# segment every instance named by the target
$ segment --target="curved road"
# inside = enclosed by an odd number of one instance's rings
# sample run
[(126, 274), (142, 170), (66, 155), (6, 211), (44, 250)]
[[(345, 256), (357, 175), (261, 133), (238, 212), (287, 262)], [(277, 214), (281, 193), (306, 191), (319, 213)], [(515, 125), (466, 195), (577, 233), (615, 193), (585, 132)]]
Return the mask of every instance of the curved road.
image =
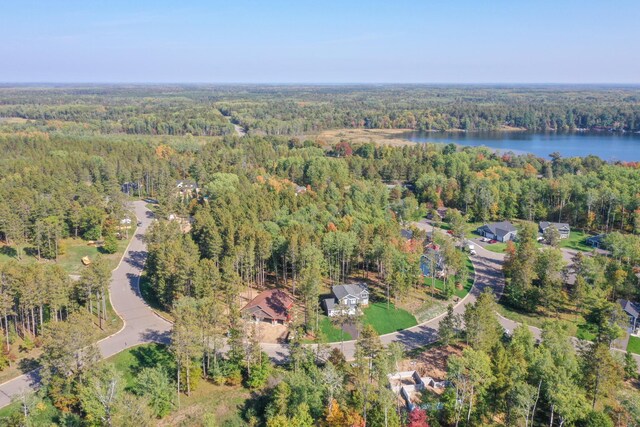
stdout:
[[(147, 254), (143, 237), (153, 218), (153, 214), (143, 201), (137, 201), (132, 204), (136, 215), (141, 222), (119, 265), (113, 272), (110, 292), (111, 304), (124, 321), (124, 327), (116, 333), (98, 342), (103, 357), (108, 357), (130, 347), (149, 342), (169, 343), (171, 324), (160, 317), (145, 303), (140, 294), (138, 284)], [(504, 255), (490, 251), (477, 244), (477, 255), (472, 258), (475, 271), (475, 283), (471, 290), (454, 308), (455, 314), (463, 314), (467, 304), (475, 302), (478, 296), (487, 288), (491, 289), (498, 299), (502, 294), (505, 282), (502, 271)], [(426, 345), (436, 341), (439, 322), (445, 316), (441, 315), (408, 329), (380, 336), (381, 343), (401, 342), (407, 350)], [(39, 387), (38, 371), (32, 371), (0, 385), (0, 408), (8, 405), (14, 397), (28, 391), (33, 391)], [(287, 358), (289, 352), (286, 344), (261, 343), (263, 349), (272, 359), (281, 361)], [(338, 343), (331, 343), (330, 347), (341, 349), (347, 359), (353, 359), (355, 351), (355, 340)], [(499, 321), (504, 328), (512, 331), (518, 324), (499, 315)], [(413, 224), (426, 231), (433, 231), (432, 226), (425, 221)], [(535, 337), (539, 338), (541, 332), (538, 328), (530, 327)], [(639, 362), (640, 358), (634, 355)]]
[[(479, 295), (487, 288), (491, 289), (498, 299), (501, 295), (505, 284), (502, 272), (503, 255), (479, 247), (476, 256), (472, 258), (475, 271), (475, 280), (474, 285), (469, 293), (455, 305), (454, 310), (455, 314), (463, 314), (467, 304), (474, 303)], [(387, 334), (380, 336), (380, 340), (384, 344), (395, 342), (401, 342), (407, 350), (433, 343), (438, 339), (437, 334), (439, 323), (446, 313), (438, 316), (413, 327), (400, 331)], [(279, 359), (286, 357), (287, 353), (286, 345), (278, 344), (263, 344), (263, 348), (272, 358)], [(356, 340), (350, 340), (343, 343), (332, 343), (328, 347), (341, 349), (347, 359), (354, 359)], [(413, 224), (417, 227), (429, 232), (433, 230), (432, 226), (424, 220)], [(511, 327), (510, 323), (500, 321), (507, 330)], [(511, 322), (505, 319), (506, 322)]]
[[(113, 272), (110, 288), (110, 297), (113, 308), (123, 320), (124, 325), (118, 332), (99, 341), (98, 345), (103, 357), (109, 357), (127, 348), (140, 344), (152, 342), (168, 343), (171, 324), (156, 315), (141, 297), (139, 290), (139, 280), (147, 254), (143, 237), (153, 218), (152, 212), (148, 209), (144, 201), (137, 201), (132, 204), (136, 215), (141, 224), (137, 229), (118, 266)], [(0, 408), (10, 404), (13, 397), (31, 391), (35, 391), (39, 386), (39, 376), (37, 370), (15, 378), (0, 385)]]

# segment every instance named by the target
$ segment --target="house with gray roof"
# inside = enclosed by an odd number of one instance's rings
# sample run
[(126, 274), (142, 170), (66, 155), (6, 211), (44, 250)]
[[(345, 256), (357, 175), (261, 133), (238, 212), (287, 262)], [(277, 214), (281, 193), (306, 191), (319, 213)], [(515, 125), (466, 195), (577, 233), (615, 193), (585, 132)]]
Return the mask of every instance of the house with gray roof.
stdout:
[(586, 244), (595, 248), (601, 248), (604, 244), (604, 240), (606, 236), (606, 234), (598, 234), (600, 235), (591, 236), (589, 237), (585, 240)]
[(539, 224), (540, 233), (544, 234), (545, 230), (546, 230), (550, 227), (554, 227), (559, 233), (561, 239), (569, 237), (570, 233), (570, 225), (567, 223), (559, 223), (555, 222), (541, 221)]
[(623, 310), (629, 317), (629, 321), (631, 328), (631, 333), (635, 335), (638, 319), (640, 316), (640, 305), (634, 302), (622, 299), (618, 301)]
[(517, 229), (511, 222), (507, 221), (503, 221), (494, 223), (486, 224), (482, 226), (477, 229), (477, 233), (482, 236), (487, 238), (501, 242), (506, 242), (511, 240), (515, 240), (517, 233)]
[(349, 284), (337, 285), (332, 288), (333, 298), (328, 298), (323, 301), (323, 304), (326, 310), (328, 316), (332, 317), (341, 314), (355, 315), (359, 307), (368, 305), (369, 301), (369, 292), (367, 286), (362, 283), (355, 283), (353, 284)]

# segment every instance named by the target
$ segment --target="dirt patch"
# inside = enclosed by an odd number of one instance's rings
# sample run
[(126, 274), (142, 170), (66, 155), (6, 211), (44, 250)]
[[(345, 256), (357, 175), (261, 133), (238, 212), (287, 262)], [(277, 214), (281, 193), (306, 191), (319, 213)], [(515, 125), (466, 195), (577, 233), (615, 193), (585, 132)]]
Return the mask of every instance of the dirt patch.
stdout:
[(421, 377), (430, 377), (437, 381), (443, 381), (446, 379), (447, 367), (447, 360), (452, 355), (460, 355), (464, 347), (456, 345), (450, 345), (445, 347), (434, 347), (418, 355), (416, 358), (404, 360), (400, 363), (400, 370), (406, 371), (413, 370), (417, 371)]
[(266, 322), (257, 322), (256, 324), (259, 341), (263, 343), (285, 343), (289, 332), (289, 327), (285, 324), (273, 324)]

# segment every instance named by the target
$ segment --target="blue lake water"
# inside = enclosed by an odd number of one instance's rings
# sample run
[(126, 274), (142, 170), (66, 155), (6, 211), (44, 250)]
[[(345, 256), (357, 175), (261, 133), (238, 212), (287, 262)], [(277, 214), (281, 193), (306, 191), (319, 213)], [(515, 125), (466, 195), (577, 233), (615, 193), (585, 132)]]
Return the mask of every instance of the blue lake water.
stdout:
[(607, 161), (640, 161), (640, 134), (634, 133), (590, 132), (560, 133), (534, 133), (513, 131), (515, 132), (409, 132), (401, 136), (415, 142), (423, 143), (427, 142), (436, 143), (453, 143), (465, 146), (484, 146), (502, 152), (512, 151), (517, 154), (530, 153), (543, 158), (554, 152), (558, 152), (564, 157), (595, 155)]

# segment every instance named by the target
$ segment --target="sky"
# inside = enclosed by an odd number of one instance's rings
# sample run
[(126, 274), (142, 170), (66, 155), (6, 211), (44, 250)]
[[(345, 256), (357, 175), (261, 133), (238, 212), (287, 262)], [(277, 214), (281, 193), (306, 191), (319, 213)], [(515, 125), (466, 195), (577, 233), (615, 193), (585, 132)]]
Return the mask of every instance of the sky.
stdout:
[(101, 0), (20, 1), (0, 0), (0, 82), (121, 83), (560, 83), (640, 83), (640, 0), (421, 0), (263, 1), (229, 0), (225, 1)]

